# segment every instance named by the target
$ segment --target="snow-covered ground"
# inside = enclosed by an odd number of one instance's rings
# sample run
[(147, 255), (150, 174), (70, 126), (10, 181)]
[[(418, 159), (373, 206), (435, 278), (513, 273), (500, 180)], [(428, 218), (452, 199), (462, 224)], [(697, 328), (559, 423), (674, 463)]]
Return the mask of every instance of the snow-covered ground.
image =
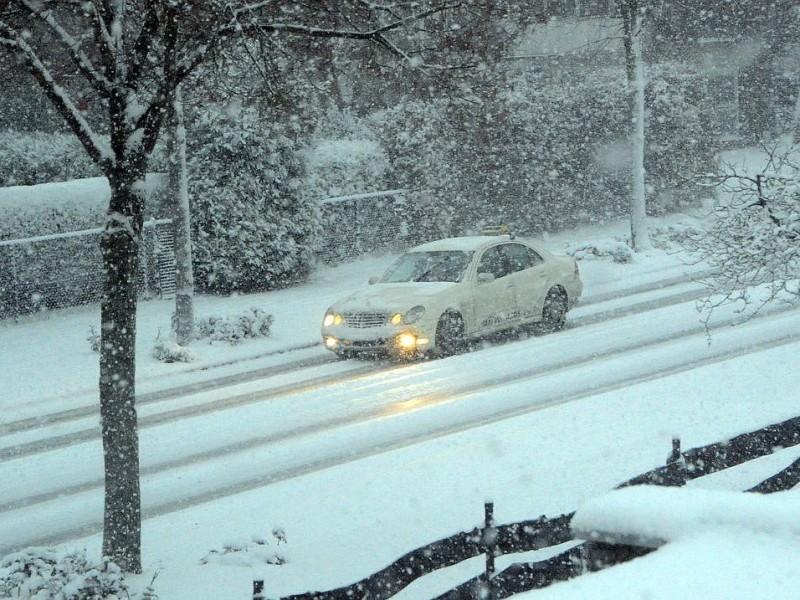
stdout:
[[(353, 458), (183, 509), (177, 509), (144, 520), (143, 557), (146, 573), (133, 579), (141, 588), (156, 574), (155, 588), (161, 600), (249, 598), (253, 578), (265, 578), (268, 597), (349, 584), (385, 566), (409, 550), (480, 524), (484, 500), (494, 500), (496, 521), (503, 523), (568, 512), (638, 473), (663, 463), (677, 434), (687, 447), (708, 443), (798, 414), (800, 313), (793, 311), (768, 315), (744, 325), (719, 329), (708, 340), (692, 303), (582, 326), (592, 299), (690, 270), (678, 257), (654, 248), (624, 265), (602, 259), (581, 261), (586, 304), (573, 313), (574, 327), (565, 332), (397, 370), (394, 387), (385, 387), (386, 375), (364, 376), (357, 385), (340, 384), (334, 395), (395, 409), (412, 408), (416, 419), (445, 423), (473, 415), (458, 431), (411, 444), (383, 443), (386, 430), (378, 420), (364, 422), (353, 438), (319, 437), (339, 446), (353, 445)], [(385, 255), (317, 271), (306, 285), (276, 292), (231, 298), (198, 298), (197, 314), (234, 314), (255, 305), (275, 315), (272, 337), (235, 346), (195, 344), (196, 362), (164, 364), (147, 353), (159, 335), (167, 335), (172, 307), (168, 300), (142, 303), (138, 326), (138, 393), (281, 364), (286, 349), (310, 345), (309, 354), (319, 355), (319, 323), (326, 306), (383, 269), (392, 258)], [(97, 358), (85, 338), (99, 319), (97, 307), (82, 307), (0, 323), (0, 426), (21, 419), (96, 403)], [(797, 579), (780, 576), (780, 567), (797, 557), (800, 544), (790, 537), (774, 544), (761, 535), (729, 533), (678, 541), (635, 563), (536, 592), (536, 598), (619, 598), (622, 587), (635, 591), (624, 597), (689, 598), (690, 585), (703, 580), (703, 598), (741, 598), (707, 572), (779, 555), (782, 560), (747, 598), (792, 598)], [(420, 390), (432, 384), (431, 371), (443, 387), (510, 364), (520, 371), (549, 357), (558, 360), (559, 343), (590, 352), (629, 337), (654, 335), (667, 326), (697, 330), (677, 343), (656, 344), (574, 370), (574, 389), (593, 388), (608, 370), (635, 373), (657, 362), (666, 366), (658, 377), (648, 376), (575, 396), (526, 379), (466, 394), (469, 400), (427, 405)], [(693, 482), (700, 488), (742, 490), (794, 460), (800, 452), (792, 447), (746, 467)], [(480, 557), (415, 582), (397, 598), (418, 599), (434, 597), (482, 571)], [(189, 420), (143, 439), (142, 455), (157, 458), (179, 446), (192, 445)], [(602, 245), (625, 233), (625, 223), (549, 237), (545, 243), (557, 252), (568, 243), (594, 241)], [(51, 518), (69, 521), (79, 511), (72, 502), (48, 502), (52, 515), (36, 515), (22, 525), (35, 540)], [(276, 420), (300, 415), (332, 389), (289, 396)], [(738, 356), (718, 352), (736, 336), (745, 337), (756, 351)], [(98, 534), (64, 543), (63, 548), (84, 548), (95, 558), (101, 546)], [(218, 461), (217, 472), (205, 473), (203, 481), (224, 480), (239, 463)], [(692, 558), (693, 569), (677, 572), (688, 553), (705, 553), (715, 551), (707, 561)], [(218, 414), (220, 432), (243, 414)], [(371, 453), (355, 450), (358, 441), (375, 435)], [(557, 391), (565, 400), (526, 409)], [(287, 559), (282, 566), (264, 564), (275, 551)], [(278, 469), (298, 456), (270, 456)], [(527, 555), (499, 559), (499, 566), (536, 557)], [(492, 418), (493, 408), (511, 407), (506, 418)], [(10, 494), (26, 482), (4, 481)], [(281, 543), (270, 533), (277, 526), (287, 539)], [(103, 511), (89, 501), (80, 511)], [(187, 476), (186, 491), (200, 482)], [(12, 459), (0, 473), (14, 473)], [(697, 368), (684, 366), (688, 355)], [(75, 450), (62, 451), (67, 462)], [(243, 549), (223, 554), (223, 547)], [(267, 547), (252, 541), (266, 538)]]

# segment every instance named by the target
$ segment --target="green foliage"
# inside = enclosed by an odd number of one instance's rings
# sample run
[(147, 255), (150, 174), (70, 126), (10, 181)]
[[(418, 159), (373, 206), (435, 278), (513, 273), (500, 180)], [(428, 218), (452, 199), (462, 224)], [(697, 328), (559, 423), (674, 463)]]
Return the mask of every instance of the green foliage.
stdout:
[(250, 108), (240, 108), (225, 112), (202, 113), (190, 130), (189, 168), (194, 264), (197, 285), (202, 289), (217, 293), (246, 292), (280, 287), (303, 278), (309, 272), (319, 233), (319, 220), (315, 204), (303, 194), (301, 166), (297, 159), (296, 146), (287, 127)]

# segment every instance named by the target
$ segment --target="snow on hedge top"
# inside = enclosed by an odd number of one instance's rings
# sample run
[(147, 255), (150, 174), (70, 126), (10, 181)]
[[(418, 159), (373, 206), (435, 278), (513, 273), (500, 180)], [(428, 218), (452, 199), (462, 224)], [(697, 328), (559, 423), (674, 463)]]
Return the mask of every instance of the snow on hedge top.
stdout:
[(106, 177), (93, 178), (28, 186), (19, 186), (0, 188), (0, 212), (34, 210), (44, 207), (53, 208), (58, 208), (66, 204), (90, 210), (107, 207), (110, 196), (110, 188)]
[(656, 547), (664, 543), (721, 530), (743, 530), (766, 535), (800, 538), (800, 506), (797, 495), (790, 492), (765, 495), (736, 492), (650, 486), (637, 486), (617, 490), (589, 502), (577, 511), (571, 525), (577, 538)]
[[(0, 239), (11, 239), (97, 227), (101, 226), (110, 198), (110, 187), (106, 177), (97, 177), (70, 181), (26, 186), (19, 186), (0, 188)], [(165, 177), (161, 174), (148, 174), (146, 180), (146, 191), (149, 198), (157, 192), (164, 189)]]
[[(67, 204), (89, 210), (100, 208), (106, 210), (110, 197), (110, 187), (106, 177), (96, 177), (62, 182), (49, 183), (30, 186), (17, 186), (0, 188), (0, 212), (15, 211), (45, 207), (58, 208)], [(161, 189), (163, 185), (163, 174), (148, 174), (146, 178), (146, 189), (148, 194)]]

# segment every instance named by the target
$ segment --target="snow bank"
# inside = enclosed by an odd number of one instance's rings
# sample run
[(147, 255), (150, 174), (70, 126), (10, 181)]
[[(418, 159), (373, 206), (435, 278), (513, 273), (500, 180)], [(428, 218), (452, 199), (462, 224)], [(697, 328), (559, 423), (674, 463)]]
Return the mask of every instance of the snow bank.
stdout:
[(605, 541), (638, 540), (644, 545), (653, 546), (722, 529), (746, 530), (752, 533), (793, 537), (800, 544), (800, 505), (797, 501), (797, 495), (790, 492), (771, 495), (683, 488), (670, 488), (651, 486), (637, 486), (614, 491), (607, 495), (589, 502), (578, 511), (572, 521), (573, 530), (579, 539), (599, 539)]

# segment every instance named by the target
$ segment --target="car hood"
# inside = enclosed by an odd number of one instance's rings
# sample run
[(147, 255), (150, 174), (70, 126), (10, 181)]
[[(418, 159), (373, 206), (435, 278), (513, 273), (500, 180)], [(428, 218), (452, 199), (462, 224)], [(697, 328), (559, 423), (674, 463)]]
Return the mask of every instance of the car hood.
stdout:
[(421, 304), (451, 289), (457, 283), (447, 282), (410, 282), (408, 283), (377, 283), (365, 289), (358, 291), (335, 303), (334, 307), (337, 312), (370, 311), (402, 311)]

